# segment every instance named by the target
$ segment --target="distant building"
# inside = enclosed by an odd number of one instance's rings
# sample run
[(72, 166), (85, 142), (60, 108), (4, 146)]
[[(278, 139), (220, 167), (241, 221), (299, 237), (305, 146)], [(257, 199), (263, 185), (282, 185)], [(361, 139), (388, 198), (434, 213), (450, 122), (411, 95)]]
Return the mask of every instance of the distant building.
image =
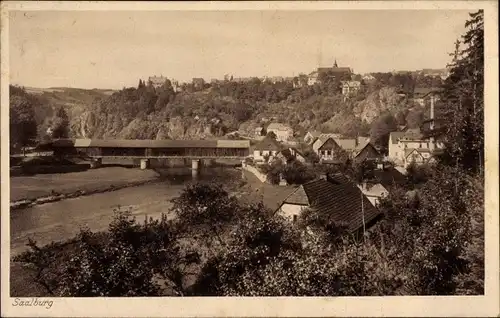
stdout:
[(361, 88), (361, 82), (357, 81), (343, 81), (342, 84), (342, 93), (345, 98), (347, 98), (353, 94), (354, 94), (360, 90)]
[(442, 89), (438, 88), (415, 88), (413, 95), (412, 101), (424, 108), (426, 101), (430, 100), (431, 97), (435, 98), (435, 100), (439, 100), (439, 96), (437, 93)]
[(373, 81), (377, 79), (372, 75), (370, 74), (366, 74), (361, 78), (365, 81)]
[(254, 151), (254, 160), (256, 161), (260, 161), (264, 162), (267, 156), (270, 161), (282, 150), (282, 146), (275, 140), (271, 138), (267, 137), (255, 146)]
[(167, 78), (162, 76), (156, 76), (156, 75), (148, 78), (148, 83), (150, 83), (154, 88), (158, 88), (162, 86), (166, 83)]
[(377, 207), (381, 199), (388, 196), (389, 192), (388, 191), (382, 184), (378, 183), (373, 184), (365, 182), (363, 183), (358, 185), (358, 187), (367, 198), (373, 206)]
[(254, 131), (254, 135), (257, 136), (262, 136), (264, 135), (264, 131), (263, 127), (256, 127)]
[(418, 164), (428, 162), (432, 156), (432, 155), (435, 150), (443, 148), (442, 144), (430, 138), (424, 138), (419, 128), (415, 129), (409, 129), (404, 132), (391, 132), (389, 138), (389, 158), (395, 162), (396, 164), (405, 166), (405, 167), (413, 161)]
[(176, 92), (180, 92), (181, 90), (181, 86), (180, 86), (178, 81), (176, 80), (172, 80), (171, 83), (172, 87), (175, 93)]
[(318, 82), (318, 74), (320, 74), (316, 71), (313, 72), (308, 75), (308, 85), (311, 86), (312, 86)]
[(280, 160), (281, 160), (283, 164), (286, 164), (294, 160), (296, 160), (302, 163), (303, 163), (307, 162), (303, 154), (295, 148), (292, 147), (281, 150), (275, 157), (275, 159)]
[(318, 137), (322, 134), (320, 131), (308, 131), (304, 138), (304, 142), (307, 144), (311, 144), (315, 142)]
[(282, 203), (276, 212), (287, 218), (291, 221), (296, 222), (302, 212), (306, 209), (313, 209), (328, 219), (333, 224), (344, 225), (349, 233), (356, 233), (368, 228), (376, 222), (382, 215), (356, 185), (349, 182), (341, 182), (337, 183), (322, 179), (319, 179), (305, 183), (292, 192)]
[(195, 89), (198, 90), (202, 90), (204, 88), (205, 82), (203, 78), (193, 78), (192, 81), (192, 83)]
[(328, 77), (332, 79), (338, 79), (340, 80), (348, 78), (350, 79), (353, 73), (352, 69), (348, 67), (338, 67), (336, 60), (333, 66), (334, 67), (320, 67), (314, 72), (310, 74), (310, 82), (313, 83), (312, 85), (318, 81), (324, 76)]
[(290, 126), (280, 123), (272, 123), (270, 124), (269, 124), (266, 130), (266, 133), (273, 132), (276, 136), (276, 140), (279, 141), (287, 141), (293, 137), (293, 130)]
[(353, 154), (353, 160), (357, 162), (362, 162), (366, 160), (375, 160), (380, 159), (383, 157), (371, 143), (367, 142), (363, 143), (365, 144), (358, 144)]

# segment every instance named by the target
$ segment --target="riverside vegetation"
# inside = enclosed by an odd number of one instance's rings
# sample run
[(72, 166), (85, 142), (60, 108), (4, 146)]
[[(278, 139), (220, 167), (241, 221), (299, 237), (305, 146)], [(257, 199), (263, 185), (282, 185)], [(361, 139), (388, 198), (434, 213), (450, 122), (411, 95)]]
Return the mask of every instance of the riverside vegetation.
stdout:
[[(16, 257), (15, 261), (23, 262), (34, 272), (33, 281), (25, 282), (43, 286), (47, 295), (72, 296), (158, 296), (162, 295), (271, 296), (302, 296), (449, 295), (484, 295), (484, 188), (483, 11), (470, 14), (462, 50), (458, 44), (451, 65), (451, 74), (444, 83), (439, 116), (447, 124), (432, 133), (441, 138), (446, 146), (444, 154), (435, 166), (409, 170), (407, 183), (400, 187), (395, 187), (379, 207), (385, 217), (359, 239), (346, 233), (342, 225), (333, 223), (327, 216), (310, 209), (302, 214), (297, 225), (293, 225), (258, 203), (246, 203), (229, 194), (221, 185), (200, 183), (188, 186), (175, 201), (171, 212), (177, 217), (138, 222), (125, 211), (118, 211), (107, 232), (96, 233), (86, 229), (69, 242), (40, 246), (30, 240), (31, 250)], [(135, 102), (122, 104), (131, 109), (114, 131), (119, 135), (128, 120), (147, 121), (147, 117), (171, 118), (178, 113), (206, 109), (223, 116), (241, 108), (217, 108), (217, 104), (208, 102), (197, 107), (174, 108), (178, 96), (154, 99), (145, 87), (123, 90), (112, 98), (117, 99), (138, 95), (142, 91), (150, 97), (149, 111), (134, 108)], [(110, 113), (105, 122), (115, 126), (114, 103), (101, 103), (101, 112), (95, 112), (95, 120), (102, 123), (101, 114)], [(327, 94), (308, 97), (320, 101), (317, 105), (327, 105), (325, 112), (336, 108), (327, 102), (335, 98)], [(278, 90), (265, 105), (284, 105), (290, 95), (280, 95)], [(306, 120), (318, 123), (329, 116), (316, 117), (317, 107), (306, 108), (314, 114)], [(299, 116), (306, 113), (290, 109), (289, 116)], [(192, 96), (204, 94), (210, 99), (216, 88), (208, 93), (196, 92)], [(152, 137), (156, 130), (150, 129), (146, 137)], [(351, 112), (339, 116), (354, 116), (354, 105)], [(242, 121), (252, 114), (243, 112)], [(233, 106), (242, 104), (229, 102)]]

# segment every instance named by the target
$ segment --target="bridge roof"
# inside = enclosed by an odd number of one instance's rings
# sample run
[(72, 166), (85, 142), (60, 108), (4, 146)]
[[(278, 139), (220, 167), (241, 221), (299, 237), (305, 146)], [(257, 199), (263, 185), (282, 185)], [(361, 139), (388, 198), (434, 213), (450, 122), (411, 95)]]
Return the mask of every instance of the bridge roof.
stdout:
[(135, 140), (93, 139), (61, 139), (53, 141), (52, 145), (55, 147), (80, 147), (84, 148), (88, 147), (109, 148), (250, 148), (250, 141), (246, 140)]

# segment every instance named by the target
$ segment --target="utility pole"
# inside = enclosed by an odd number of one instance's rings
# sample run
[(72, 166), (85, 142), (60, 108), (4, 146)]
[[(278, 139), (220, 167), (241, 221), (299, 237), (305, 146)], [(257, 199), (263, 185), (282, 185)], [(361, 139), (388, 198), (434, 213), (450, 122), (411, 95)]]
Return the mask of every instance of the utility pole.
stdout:
[(364, 206), (363, 193), (364, 192), (360, 191), (361, 195), (361, 200), (362, 214), (363, 230), (363, 241), (365, 241), (365, 233), (366, 229), (365, 225), (364, 210)]

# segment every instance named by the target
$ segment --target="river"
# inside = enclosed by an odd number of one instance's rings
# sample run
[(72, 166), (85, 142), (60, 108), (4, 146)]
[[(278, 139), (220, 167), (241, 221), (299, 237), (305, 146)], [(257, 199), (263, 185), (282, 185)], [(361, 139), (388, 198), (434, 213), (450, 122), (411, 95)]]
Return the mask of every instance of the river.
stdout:
[(111, 192), (101, 193), (39, 205), (14, 211), (10, 214), (11, 240), (11, 255), (15, 255), (26, 250), (28, 238), (32, 238), (40, 245), (68, 239), (76, 235), (81, 227), (87, 227), (94, 231), (106, 230), (112, 218), (114, 209), (121, 207), (130, 210), (137, 220), (142, 222), (146, 216), (156, 218), (163, 213), (167, 213), (171, 205), (170, 200), (178, 196), (186, 185), (195, 181), (211, 181), (226, 182), (240, 178), (242, 173), (236, 169), (220, 168), (212, 168), (202, 169), (196, 177), (190, 169), (177, 168), (169, 169), (167, 173), (162, 173), (163, 177), (160, 182), (136, 187), (127, 188)]

